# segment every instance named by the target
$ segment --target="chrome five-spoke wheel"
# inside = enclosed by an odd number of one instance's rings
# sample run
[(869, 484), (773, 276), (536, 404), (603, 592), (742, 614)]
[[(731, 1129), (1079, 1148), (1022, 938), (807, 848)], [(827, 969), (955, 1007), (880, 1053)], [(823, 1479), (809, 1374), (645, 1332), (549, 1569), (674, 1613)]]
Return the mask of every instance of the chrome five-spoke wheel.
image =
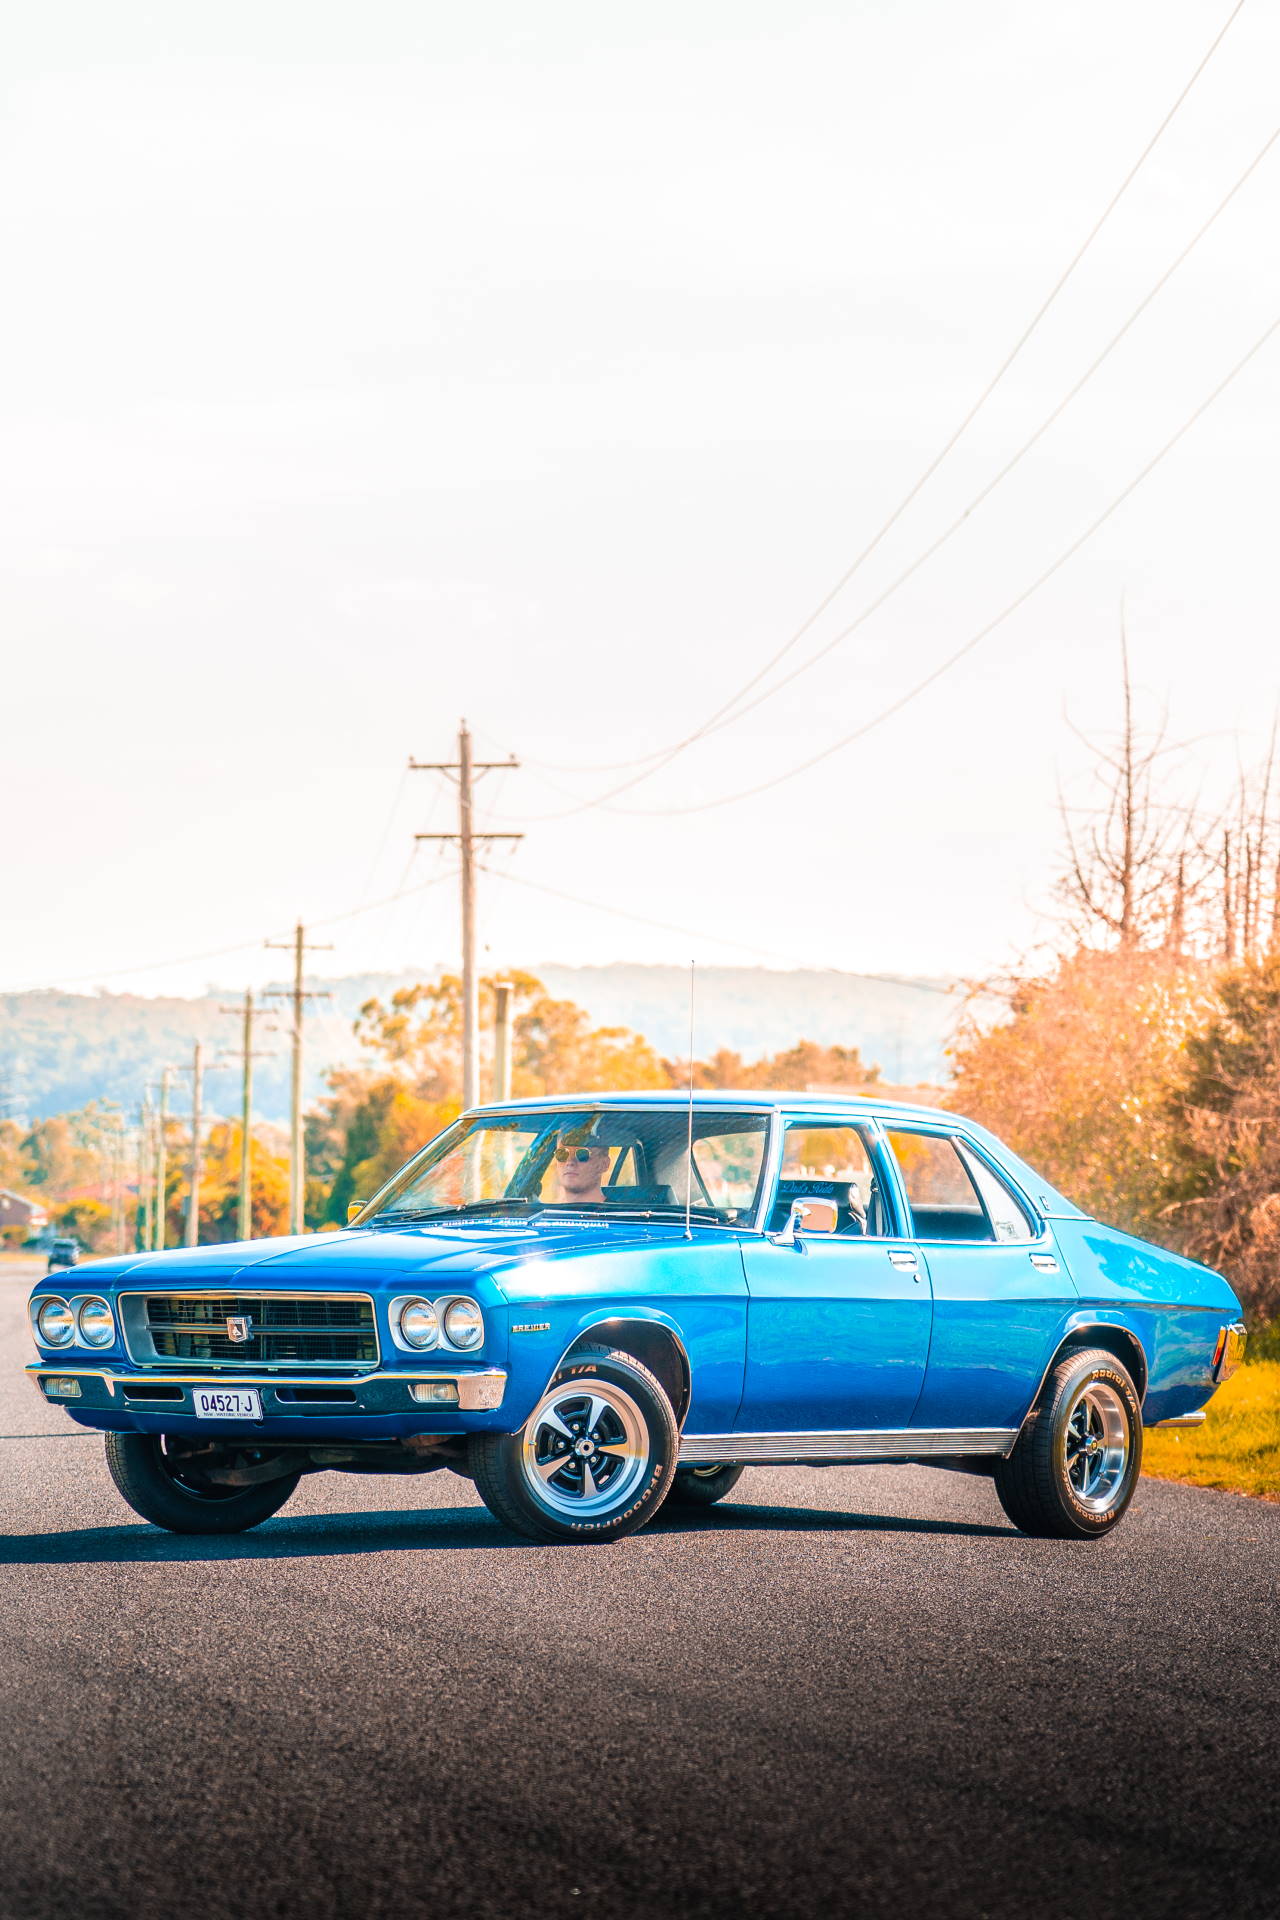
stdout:
[(1066, 1475), (1080, 1504), (1099, 1515), (1107, 1512), (1124, 1481), (1129, 1458), (1129, 1417), (1122, 1398), (1114, 1386), (1103, 1380), (1092, 1380), (1080, 1390), (1063, 1429), (1064, 1464)]
[(622, 1387), (596, 1379), (586, 1386), (567, 1383), (551, 1388), (535, 1410), (525, 1428), (522, 1462), (527, 1486), (535, 1499), (561, 1515), (574, 1518), (614, 1510), (643, 1479), (649, 1462), (649, 1443), (644, 1418), (634, 1399)]
[(1010, 1454), (995, 1464), (994, 1488), (1007, 1515), (1023, 1532), (1040, 1537), (1085, 1540), (1098, 1540), (1115, 1527), (1131, 1501), (1140, 1471), (1142, 1454), (1142, 1405), (1130, 1370), (1108, 1349), (1068, 1348), (1050, 1369), (1039, 1396)]
[(637, 1356), (620, 1349), (584, 1345), (565, 1359), (517, 1433), (477, 1433), (468, 1447), (469, 1466), (482, 1499), (501, 1523), (530, 1538), (552, 1541), (602, 1541), (618, 1539), (644, 1525), (661, 1506), (673, 1484), (680, 1436), (671, 1400), (663, 1383)]

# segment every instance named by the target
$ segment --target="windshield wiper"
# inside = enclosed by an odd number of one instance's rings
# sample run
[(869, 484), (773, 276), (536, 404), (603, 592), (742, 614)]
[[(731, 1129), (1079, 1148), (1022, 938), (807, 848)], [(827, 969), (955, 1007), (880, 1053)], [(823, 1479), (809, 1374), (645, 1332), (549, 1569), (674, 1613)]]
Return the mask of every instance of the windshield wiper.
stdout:
[(515, 1199), (465, 1203), (450, 1207), (392, 1209), (380, 1213), (368, 1224), (392, 1223), (478, 1216), (494, 1213), (505, 1215), (521, 1212), (521, 1218), (529, 1218), (531, 1212), (539, 1208), (540, 1204), (526, 1199)]
[[(653, 1220), (671, 1224), (679, 1224), (686, 1218), (685, 1209), (681, 1206), (662, 1208), (625, 1207), (606, 1205), (579, 1209), (574, 1217), (595, 1220), (626, 1219)], [(725, 1225), (715, 1210), (694, 1208), (689, 1211), (690, 1220), (701, 1225)], [(558, 1211), (549, 1210), (553, 1217), (558, 1217)]]

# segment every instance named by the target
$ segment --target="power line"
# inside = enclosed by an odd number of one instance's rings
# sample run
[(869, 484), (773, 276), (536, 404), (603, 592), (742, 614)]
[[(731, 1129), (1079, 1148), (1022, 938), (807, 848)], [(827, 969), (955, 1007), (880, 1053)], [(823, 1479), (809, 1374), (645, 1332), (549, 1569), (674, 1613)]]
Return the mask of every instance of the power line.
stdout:
[(784, 643), (735, 694), (693, 732), (671, 746), (631, 760), (596, 766), (550, 766), (551, 771), (580, 772), (610, 772), (657, 765), (584, 806), (597, 806), (657, 772), (706, 734), (771, 672), (811, 628), (844, 589), (954, 449), (1021, 354), (1060, 295), (1177, 114), (1243, 8), (1246, 0), (1238, 0), (1173, 102), (1033, 316), (972, 405), (866, 545), (832, 587)]
[[(229, 947), (176, 957), (165, 960), (107, 969), (98, 969), (80, 976), (67, 977), (60, 982), (62, 987), (99, 982), (112, 978), (167, 969), (259, 950), (263, 943), (256, 937)], [(313, 927), (331, 926), (387, 906), (454, 878), (458, 869), (450, 868), (410, 887), (402, 887), (391, 894), (331, 916), (311, 920), (307, 924)], [(37, 982), (30, 985), (0, 989), (0, 998), (47, 989), (47, 982)]]
[(994, 618), (908, 690), (867, 721), (837, 741), (793, 767), (745, 790), (688, 805), (652, 809), (620, 808), (613, 811), (643, 818), (685, 815), (714, 809), (762, 794), (797, 777), (862, 738), (914, 701), (1032, 598), (1102, 527), (1226, 390), (1280, 327), (1278, 315), (1216, 386), (1111, 502), (1039, 576), (1001, 610)]
[[(720, 946), (725, 946), (807, 970), (812, 968), (811, 962), (743, 942), (659, 920), (577, 895), (486, 865), (482, 869), (493, 877), (596, 912)], [(846, 977), (910, 988), (915, 990), (950, 996), (950, 988), (908, 978), (836, 968), (823, 968), (815, 970), (838, 973)]]
[[(1017, 467), (1086, 386), (1218, 220), (1280, 138), (1277, 125), (1223, 197), (1061, 399), (964, 508), (921, 552), (845, 625), (812, 654), (735, 711), (729, 711), (742, 697), (741, 693), (689, 739), (688, 744), (735, 724), (814, 668), (862, 626), (965, 526), (974, 513)], [(665, 810), (620, 808), (608, 804), (615, 797), (662, 769), (655, 766), (651, 771), (612, 789), (610, 793), (549, 814), (531, 816), (535, 820), (559, 820), (593, 808), (621, 814)]]

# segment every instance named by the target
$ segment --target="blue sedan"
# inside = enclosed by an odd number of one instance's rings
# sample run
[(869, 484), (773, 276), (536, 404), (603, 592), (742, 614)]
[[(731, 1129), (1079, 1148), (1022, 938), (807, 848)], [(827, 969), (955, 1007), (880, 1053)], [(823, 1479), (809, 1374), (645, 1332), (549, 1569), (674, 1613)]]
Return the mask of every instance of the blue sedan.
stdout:
[(989, 1475), (1012, 1523), (1030, 1534), (1088, 1540), (1107, 1534), (1129, 1506), (1140, 1468), (1143, 1425), (1191, 1425), (1244, 1352), (1238, 1300), (1215, 1272), (1090, 1219), (979, 1126), (946, 1112), (865, 1100), (716, 1092), (693, 1096), (629, 1094), (509, 1102), (469, 1112), (416, 1155), (340, 1232), (116, 1258), (38, 1283), (29, 1306), (40, 1360), (27, 1370), (45, 1399), (106, 1436), (107, 1464), (124, 1499), (148, 1521), (181, 1533), (232, 1533), (266, 1520), (310, 1471), (461, 1473), (504, 1525), (535, 1540), (610, 1541), (643, 1526), (667, 1499), (694, 1507), (719, 1501), (751, 1464), (917, 1462)]

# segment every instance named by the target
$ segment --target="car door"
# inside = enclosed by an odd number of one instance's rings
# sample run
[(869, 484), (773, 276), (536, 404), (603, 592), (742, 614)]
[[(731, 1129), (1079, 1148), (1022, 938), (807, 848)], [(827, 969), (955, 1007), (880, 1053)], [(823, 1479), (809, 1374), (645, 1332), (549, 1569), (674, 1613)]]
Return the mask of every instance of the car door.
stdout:
[(894, 1123), (886, 1127), (887, 1144), (897, 1168), (909, 1214), (913, 1242), (930, 1275), (933, 1301), (932, 1341), (923, 1389), (911, 1425), (923, 1429), (1012, 1429), (1020, 1425), (1076, 1293), (1046, 1229), (993, 1163), (958, 1133), (947, 1128)]
[(923, 1386), (930, 1334), (931, 1302), (927, 1269), (898, 1229), (892, 1178), (887, 1178), (874, 1127), (797, 1114), (785, 1119), (782, 1160), (768, 1223), (772, 1232), (783, 1230), (793, 1199), (807, 1195), (836, 1200), (837, 1232), (800, 1234), (791, 1246), (757, 1238), (743, 1242), (743, 1255), (748, 1289), (746, 1369), (736, 1430), (750, 1433), (856, 1431), (906, 1427)]

